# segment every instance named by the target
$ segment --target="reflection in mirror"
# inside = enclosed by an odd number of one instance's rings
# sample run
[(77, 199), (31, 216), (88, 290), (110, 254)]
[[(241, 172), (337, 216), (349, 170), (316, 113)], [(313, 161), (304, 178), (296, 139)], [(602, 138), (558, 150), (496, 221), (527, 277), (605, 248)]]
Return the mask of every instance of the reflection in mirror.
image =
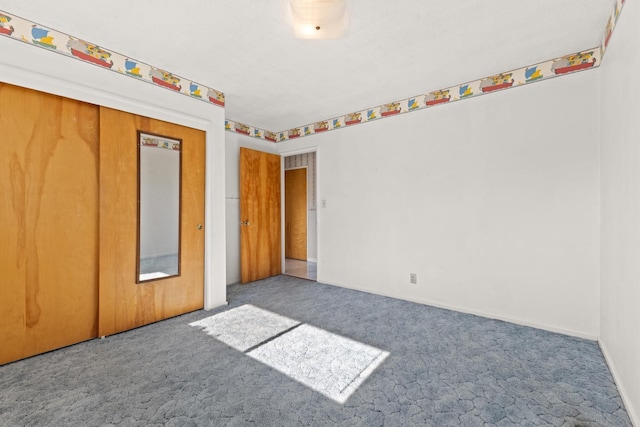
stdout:
[(160, 136), (138, 132), (138, 242), (137, 283), (180, 275), (180, 211), (181, 175), (181, 141)]

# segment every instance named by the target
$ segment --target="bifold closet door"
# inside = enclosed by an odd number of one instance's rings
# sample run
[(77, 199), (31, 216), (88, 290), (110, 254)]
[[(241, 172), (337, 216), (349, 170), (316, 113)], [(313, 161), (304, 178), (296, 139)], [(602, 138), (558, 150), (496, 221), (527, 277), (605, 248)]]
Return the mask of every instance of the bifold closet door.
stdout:
[(99, 107), (89, 104), (6, 84), (0, 83), (0, 364), (9, 362), (97, 337), (98, 303), (98, 169)]
[[(204, 303), (204, 236), (206, 226), (204, 222), (205, 132), (108, 108), (100, 107), (100, 219), (99, 336), (105, 336), (202, 308)], [(163, 278), (137, 284), (138, 188), (138, 132), (161, 136), (181, 141), (181, 146), (180, 251), (180, 276)]]

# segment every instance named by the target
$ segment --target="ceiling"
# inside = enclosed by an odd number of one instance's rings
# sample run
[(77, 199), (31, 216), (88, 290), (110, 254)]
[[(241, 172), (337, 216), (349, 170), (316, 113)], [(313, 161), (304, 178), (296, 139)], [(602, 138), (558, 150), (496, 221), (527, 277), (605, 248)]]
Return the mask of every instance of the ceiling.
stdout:
[(150, 2), (123, 0), (96, 1), (76, 0), (0, 0), (0, 9), (166, 70), (226, 93), (226, 118), (273, 131), (279, 131), (417, 95), (599, 46), (613, 6), (612, 0), (545, 0), (509, 2), (493, 0), (347, 0), (347, 29), (344, 37), (337, 40), (304, 40), (293, 37), (288, 0), (157, 0)]

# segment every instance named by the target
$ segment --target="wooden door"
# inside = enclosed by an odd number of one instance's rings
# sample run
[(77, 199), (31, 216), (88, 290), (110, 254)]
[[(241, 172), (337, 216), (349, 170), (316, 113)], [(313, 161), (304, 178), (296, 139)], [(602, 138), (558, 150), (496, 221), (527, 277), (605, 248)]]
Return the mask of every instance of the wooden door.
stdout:
[(0, 364), (30, 356), (93, 338), (97, 336), (98, 286), (98, 135), (99, 111), (97, 106), (6, 84), (0, 83), (0, 267)]
[(307, 261), (307, 168), (285, 170), (285, 257)]
[[(199, 229), (200, 224), (204, 225), (205, 132), (161, 121), (100, 107), (100, 206), (101, 218), (100, 222), (99, 335), (105, 336), (202, 308), (204, 303), (204, 228)], [(180, 245), (181, 255), (180, 276), (136, 284), (137, 248), (137, 155), (138, 131), (159, 135), (182, 140), (181, 207)]]
[(281, 256), (281, 157), (276, 155), (240, 147), (240, 173), (241, 269), (241, 282), (245, 283), (281, 274), (282, 261)]

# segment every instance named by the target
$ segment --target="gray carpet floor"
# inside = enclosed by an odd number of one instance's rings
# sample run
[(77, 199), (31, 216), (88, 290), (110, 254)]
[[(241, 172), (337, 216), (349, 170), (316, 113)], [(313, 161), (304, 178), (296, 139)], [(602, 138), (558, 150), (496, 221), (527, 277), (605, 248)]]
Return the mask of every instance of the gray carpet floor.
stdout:
[[(430, 426), (632, 426), (597, 343), (535, 329), (283, 276), (248, 284), (228, 287), (229, 306), (208, 312), (198, 311), (99, 340), (93, 340), (0, 367), (0, 425), (137, 425), (294, 426), (298, 425), (389, 426), (411, 425)], [(334, 342), (388, 353), (385, 359), (362, 380), (342, 404), (293, 375), (285, 374), (281, 367), (265, 363), (264, 352), (278, 351), (285, 366), (288, 347), (296, 347), (297, 339), (290, 339), (317, 330), (323, 346), (316, 353), (330, 352)], [(283, 330), (247, 349), (237, 349), (224, 342), (221, 333), (189, 325), (195, 322), (208, 322), (229, 321), (230, 311), (248, 305), (261, 309), (253, 313), (268, 326), (269, 318), (280, 316)], [(328, 370), (338, 372), (352, 361), (332, 360)], [(302, 363), (304, 373), (313, 376), (314, 365)], [(296, 357), (314, 354), (305, 344)]]

